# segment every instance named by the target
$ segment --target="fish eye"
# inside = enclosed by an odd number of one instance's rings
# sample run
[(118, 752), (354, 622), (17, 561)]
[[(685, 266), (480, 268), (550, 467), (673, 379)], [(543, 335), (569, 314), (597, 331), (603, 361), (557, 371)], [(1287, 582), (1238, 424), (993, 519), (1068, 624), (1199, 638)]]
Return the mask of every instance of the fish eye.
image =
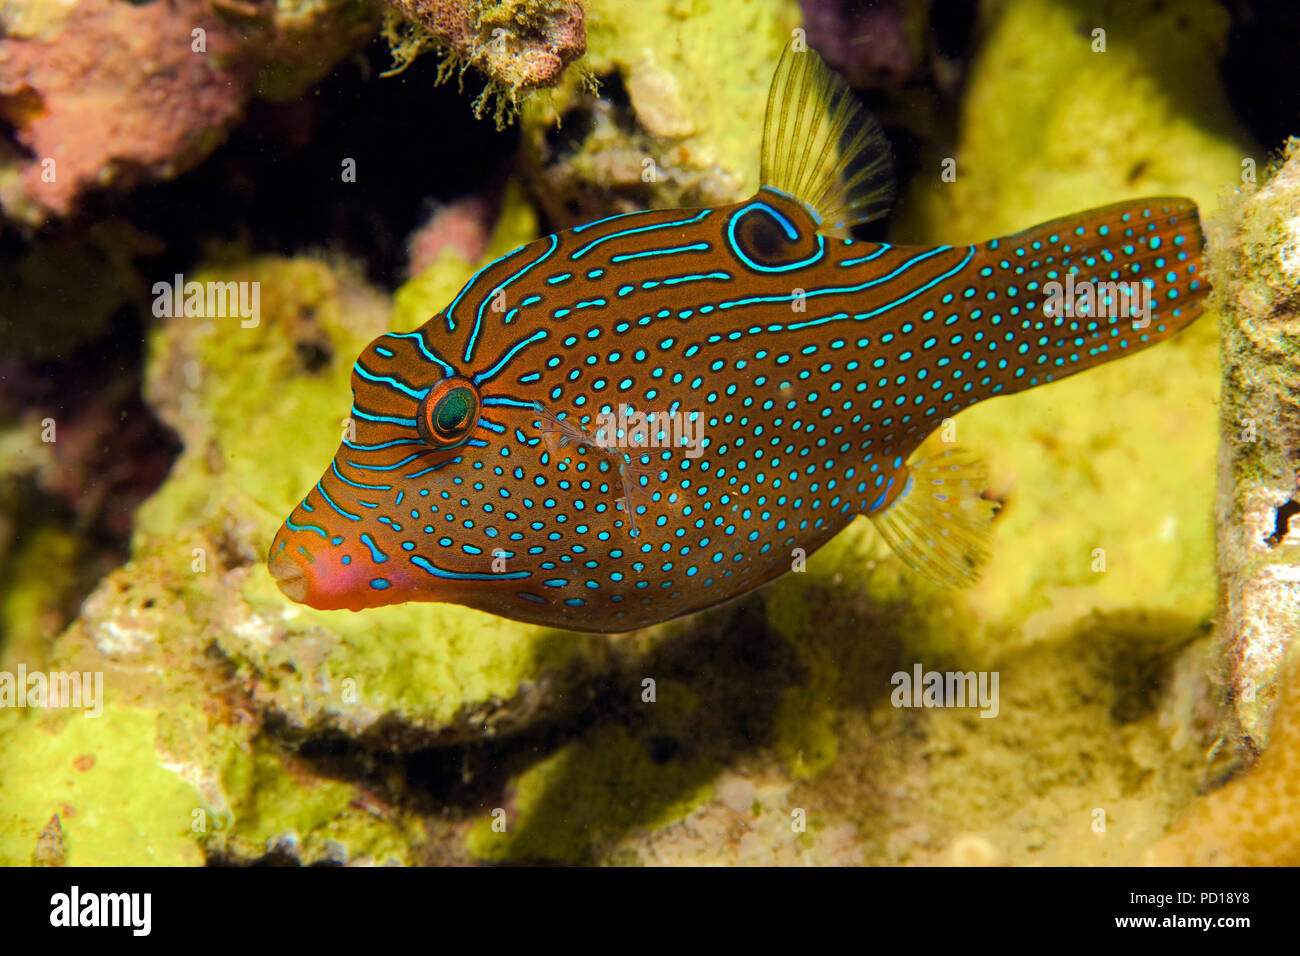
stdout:
[(434, 385), (421, 402), (417, 420), (421, 436), (428, 444), (438, 447), (445, 447), (458, 443), (471, 431), (477, 421), (479, 398), (477, 391), (471, 383), (463, 379), (454, 378), (442, 380)]

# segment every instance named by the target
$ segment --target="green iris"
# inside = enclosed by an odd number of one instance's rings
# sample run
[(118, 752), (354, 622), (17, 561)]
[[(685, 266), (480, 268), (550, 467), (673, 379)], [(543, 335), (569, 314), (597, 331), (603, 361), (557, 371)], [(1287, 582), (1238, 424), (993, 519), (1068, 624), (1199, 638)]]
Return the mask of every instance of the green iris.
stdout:
[(439, 401), (434, 410), (434, 425), (439, 434), (444, 437), (451, 437), (464, 430), (473, 404), (473, 395), (469, 388), (454, 388)]

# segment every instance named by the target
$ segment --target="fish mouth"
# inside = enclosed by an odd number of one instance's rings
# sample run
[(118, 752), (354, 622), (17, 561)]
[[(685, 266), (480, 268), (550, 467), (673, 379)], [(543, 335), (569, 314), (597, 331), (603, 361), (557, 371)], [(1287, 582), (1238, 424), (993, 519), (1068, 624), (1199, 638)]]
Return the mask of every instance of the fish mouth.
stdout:
[(306, 603), (306, 598), (310, 590), (310, 581), (305, 571), (299, 563), (287, 553), (286, 549), (282, 546), (274, 547), (268, 561), (268, 569), (277, 586), (285, 596), (296, 603)]
[(323, 611), (344, 610), (356, 611), (409, 600), (405, 590), (409, 583), (405, 575), (389, 571), (385, 577), (359, 564), (349, 565), (347, 554), (330, 547), (323, 548), (310, 540), (302, 541), (302, 537), (286, 525), (274, 539), (267, 557), (266, 568), (282, 594), (292, 602)]

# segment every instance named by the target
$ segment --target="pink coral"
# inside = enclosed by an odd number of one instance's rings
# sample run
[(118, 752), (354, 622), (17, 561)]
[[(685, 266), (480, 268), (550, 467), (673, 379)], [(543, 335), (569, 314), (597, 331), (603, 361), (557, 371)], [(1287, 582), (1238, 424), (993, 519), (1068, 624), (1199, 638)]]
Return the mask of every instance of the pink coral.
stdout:
[[(236, 39), (201, 0), (135, 6), (113, 0), (82, 0), (52, 39), (8, 39), (0, 63), (0, 108), (32, 158), (24, 164), (22, 182), (27, 198), (50, 211), (66, 215), (80, 193), (91, 186), (111, 183), (128, 184), (145, 176), (165, 178), (199, 162), (239, 114), (247, 93), (244, 78), (219, 64)], [(206, 54), (192, 51), (192, 30), (205, 30)]]
[[(174, 0), (137, 5), (117, 0), (80, 0), (60, 25), (37, 36), (10, 34), (0, 40), (0, 111), (27, 155), (19, 162), (19, 176), (0, 196), (8, 214), (36, 221), (73, 212), (80, 197), (94, 186), (129, 188), (142, 181), (171, 178), (196, 165), (221, 143), (253, 95), (280, 99), (296, 95), (375, 29), (376, 18), (339, 5), (321, 4), (309, 19), (278, 21), (278, 8), (257, 6), (237, 0)], [(228, 17), (240, 15), (239, 26)]]
[(409, 276), (418, 275), (430, 266), (444, 248), (452, 248), (471, 263), (480, 259), (487, 250), (493, 220), (497, 212), (496, 204), (480, 197), (472, 196), (459, 199), (435, 209), (425, 224), (412, 233), (408, 241)]
[(913, 23), (919, 5), (908, 0), (883, 0), (866, 6), (842, 0), (800, 0), (808, 41), (855, 87), (893, 88), (909, 80), (921, 65), (922, 51), (920, 32)]

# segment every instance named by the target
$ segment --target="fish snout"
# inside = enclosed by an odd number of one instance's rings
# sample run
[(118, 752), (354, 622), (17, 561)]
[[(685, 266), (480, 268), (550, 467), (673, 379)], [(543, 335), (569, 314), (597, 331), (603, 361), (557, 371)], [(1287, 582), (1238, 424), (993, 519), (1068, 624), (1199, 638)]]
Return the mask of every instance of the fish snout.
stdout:
[(341, 535), (323, 541), (313, 534), (305, 534), (287, 522), (276, 535), (267, 557), (267, 569), (280, 590), (289, 600), (320, 610), (344, 610), (357, 611), (414, 599), (412, 576), (404, 569), (392, 566), (385, 556), (382, 568), (360, 558), (347, 547)]
[(278, 531), (268, 554), (267, 567), (278, 588), (289, 600), (320, 610), (355, 609), (352, 595), (356, 586), (355, 576), (346, 562), (340, 562), (337, 550), (286, 524)]
[(282, 537), (283, 529), (273, 544), (268, 559), (268, 569), (277, 586), (285, 596), (296, 603), (309, 603), (308, 598), (311, 591), (311, 583), (306, 568), (291, 555)]
[(315, 562), (315, 556), (297, 540), (301, 536), (286, 526), (282, 526), (271, 545), (267, 563), (268, 570), (281, 592), (293, 602), (320, 608), (320, 591), (312, 566)]

